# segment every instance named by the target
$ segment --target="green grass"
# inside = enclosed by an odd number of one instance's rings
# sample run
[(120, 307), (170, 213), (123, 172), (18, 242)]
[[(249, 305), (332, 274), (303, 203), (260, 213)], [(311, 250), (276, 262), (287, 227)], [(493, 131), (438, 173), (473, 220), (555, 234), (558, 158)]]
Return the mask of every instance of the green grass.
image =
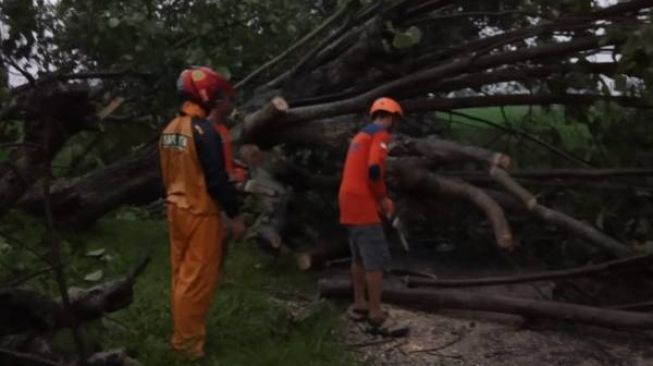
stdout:
[[(203, 365), (346, 365), (356, 364), (352, 354), (346, 350), (339, 315), (341, 311), (326, 301), (312, 301), (314, 293), (314, 279), (305, 273), (298, 271), (290, 258), (273, 260), (265, 256), (250, 243), (242, 242), (231, 246), (226, 261), (226, 268), (207, 322), (206, 359), (192, 364)], [(102, 280), (124, 275), (145, 253), (152, 252), (152, 262), (138, 280), (133, 305), (108, 316), (100, 322), (86, 326), (84, 336), (88, 343), (99, 340), (104, 349), (126, 347), (144, 365), (190, 365), (167, 348), (171, 327), (169, 308), (169, 251), (165, 221), (132, 218), (128, 219), (105, 219), (88, 231), (65, 234), (64, 256), (70, 287), (88, 287), (94, 283), (83, 279), (90, 273), (102, 270)], [(64, 332), (59, 337), (59, 346), (72, 347), (69, 333)], [(104, 249), (104, 258), (87, 257), (87, 251)]]

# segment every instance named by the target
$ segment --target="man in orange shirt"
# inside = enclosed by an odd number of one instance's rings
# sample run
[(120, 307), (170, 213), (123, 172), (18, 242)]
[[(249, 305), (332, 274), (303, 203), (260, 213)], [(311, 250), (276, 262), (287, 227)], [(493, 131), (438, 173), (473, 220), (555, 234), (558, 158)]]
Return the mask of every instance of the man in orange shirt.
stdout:
[(340, 223), (348, 227), (352, 257), (351, 271), (354, 294), (354, 302), (349, 315), (356, 320), (367, 319), (373, 330), (387, 334), (393, 329), (387, 314), (381, 310), (381, 302), (383, 271), (390, 259), (390, 252), (382, 229), (380, 214), (390, 218), (394, 213), (394, 202), (388, 197), (384, 179), (386, 168), (386, 157), (393, 127), (403, 115), (402, 107), (391, 98), (379, 98), (373, 104), (370, 110), (372, 122), (364, 127), (351, 141), (345, 163), (339, 194)]
[(205, 67), (195, 67), (183, 71), (178, 80), (178, 90), (184, 100), (179, 116), (171, 121), (162, 133), (159, 146), (161, 159), (162, 178), (166, 189), (167, 212), (171, 247), (171, 308), (173, 324), (171, 347), (192, 359), (203, 358), (206, 335), (205, 319), (213, 298), (219, 275), (224, 240), (222, 211), (230, 218), (231, 234), (238, 238), (245, 230), (243, 220), (238, 213), (237, 194), (227, 167), (232, 165), (230, 140), (223, 137), (216, 125), (221, 125), (233, 109), (234, 91), (228, 81), (212, 69)]

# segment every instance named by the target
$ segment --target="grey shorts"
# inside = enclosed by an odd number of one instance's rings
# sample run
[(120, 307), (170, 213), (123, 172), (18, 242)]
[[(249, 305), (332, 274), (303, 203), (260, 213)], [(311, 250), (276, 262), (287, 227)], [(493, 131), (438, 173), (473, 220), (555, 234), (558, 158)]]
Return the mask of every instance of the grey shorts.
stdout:
[(362, 264), (366, 270), (380, 270), (386, 268), (391, 258), (389, 248), (381, 225), (367, 225), (363, 226), (349, 226), (349, 242), (352, 255), (352, 260)]

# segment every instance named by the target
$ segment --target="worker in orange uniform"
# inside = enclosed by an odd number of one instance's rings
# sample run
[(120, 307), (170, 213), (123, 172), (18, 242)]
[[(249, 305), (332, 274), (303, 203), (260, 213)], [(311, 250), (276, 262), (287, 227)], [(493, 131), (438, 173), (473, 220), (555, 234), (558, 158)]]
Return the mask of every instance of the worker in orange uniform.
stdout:
[[(238, 211), (237, 194), (226, 167), (232, 161), (230, 143), (219, 133), (217, 128), (233, 110), (234, 90), (227, 80), (212, 69), (205, 67), (195, 67), (182, 71), (177, 83), (178, 90), (184, 101), (178, 116), (169, 123), (162, 133), (159, 146), (161, 159), (162, 178), (165, 185), (171, 254), (172, 299), (171, 304), (173, 327), (171, 347), (192, 359), (203, 358), (206, 335), (205, 319), (213, 298), (220, 271), (220, 267), (226, 223), (230, 225), (232, 236), (241, 236), (245, 229), (244, 222)], [(230, 218), (228, 223), (223, 222), (221, 211)]]
[(349, 311), (350, 318), (354, 320), (367, 320), (372, 331), (387, 335), (403, 335), (407, 330), (391, 320), (386, 312), (382, 311), (381, 306), (383, 271), (390, 261), (390, 254), (381, 223), (381, 215), (388, 217), (394, 215), (394, 202), (388, 197), (384, 178), (386, 167), (386, 159), (392, 130), (403, 114), (402, 108), (395, 100), (388, 98), (379, 98), (373, 103), (369, 112), (372, 122), (364, 127), (351, 141), (345, 163), (339, 194), (340, 222), (348, 228), (352, 258), (351, 269), (354, 294), (354, 302)]

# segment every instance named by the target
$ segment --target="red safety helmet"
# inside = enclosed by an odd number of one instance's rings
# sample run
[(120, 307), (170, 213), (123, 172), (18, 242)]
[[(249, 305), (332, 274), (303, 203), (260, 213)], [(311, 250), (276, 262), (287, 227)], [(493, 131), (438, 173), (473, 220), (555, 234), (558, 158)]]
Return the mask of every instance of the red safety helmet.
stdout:
[(370, 109), (370, 115), (372, 115), (378, 111), (383, 111), (387, 112), (391, 114), (397, 114), (402, 118), (404, 114), (402, 109), (398, 102), (393, 99), (385, 97), (383, 97), (375, 100)]
[(200, 66), (186, 69), (182, 71), (177, 81), (177, 88), (180, 95), (184, 98), (200, 104), (207, 109), (211, 109), (218, 100), (225, 98), (233, 98), (234, 94), (234, 88), (228, 80), (216, 71), (208, 67)]

